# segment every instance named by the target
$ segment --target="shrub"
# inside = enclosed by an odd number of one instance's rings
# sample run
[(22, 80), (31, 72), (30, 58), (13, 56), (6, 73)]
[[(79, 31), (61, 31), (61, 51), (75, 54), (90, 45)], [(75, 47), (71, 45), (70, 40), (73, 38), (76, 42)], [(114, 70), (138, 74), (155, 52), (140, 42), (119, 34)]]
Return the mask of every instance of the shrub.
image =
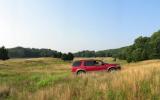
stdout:
[(3, 60), (8, 60), (9, 59), (8, 55), (8, 51), (4, 46), (0, 48), (0, 59)]
[(69, 54), (62, 54), (61, 59), (65, 61), (69, 61), (74, 59), (74, 55), (71, 53), (67, 53)]

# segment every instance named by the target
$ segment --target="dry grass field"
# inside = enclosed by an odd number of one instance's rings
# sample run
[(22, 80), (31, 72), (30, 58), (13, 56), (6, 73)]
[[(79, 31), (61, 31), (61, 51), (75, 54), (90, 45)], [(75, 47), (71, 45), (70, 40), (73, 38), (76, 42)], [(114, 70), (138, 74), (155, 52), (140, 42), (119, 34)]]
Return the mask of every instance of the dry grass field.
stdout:
[[(0, 100), (160, 100), (160, 60), (152, 60), (135, 63), (128, 64), (124, 61), (118, 60), (117, 62), (113, 62), (111, 58), (95, 58), (100, 59), (106, 62), (113, 63), (119, 63), (122, 65), (122, 70), (114, 73), (100, 72), (96, 73), (92, 73), (86, 74), (82, 76), (78, 76), (72, 75), (71, 70), (70, 72), (71, 66), (71, 62), (65, 62), (61, 60), (53, 58), (36, 58), (32, 59), (13, 59), (6, 61), (0, 61)], [(81, 59), (85, 59), (83, 58), (77, 58), (74, 60)]]

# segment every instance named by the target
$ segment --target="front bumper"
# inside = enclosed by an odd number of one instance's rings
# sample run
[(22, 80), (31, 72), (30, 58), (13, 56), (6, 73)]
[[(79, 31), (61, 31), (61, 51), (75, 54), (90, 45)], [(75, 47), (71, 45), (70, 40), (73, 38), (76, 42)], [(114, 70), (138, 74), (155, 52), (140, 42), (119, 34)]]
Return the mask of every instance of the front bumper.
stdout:
[(116, 70), (121, 70), (121, 66), (117, 66), (119, 67), (116, 67)]

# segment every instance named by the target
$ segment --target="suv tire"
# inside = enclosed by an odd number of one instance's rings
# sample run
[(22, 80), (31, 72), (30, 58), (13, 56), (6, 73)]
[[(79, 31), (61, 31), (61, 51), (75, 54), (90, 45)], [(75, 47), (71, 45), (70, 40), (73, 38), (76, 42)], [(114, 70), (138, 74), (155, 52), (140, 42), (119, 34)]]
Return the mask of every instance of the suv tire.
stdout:
[(111, 68), (107, 70), (109, 71), (108, 72), (112, 73), (116, 71), (116, 69), (115, 68)]
[(86, 72), (81, 70), (77, 72), (77, 75), (81, 75), (86, 74), (84, 73)]

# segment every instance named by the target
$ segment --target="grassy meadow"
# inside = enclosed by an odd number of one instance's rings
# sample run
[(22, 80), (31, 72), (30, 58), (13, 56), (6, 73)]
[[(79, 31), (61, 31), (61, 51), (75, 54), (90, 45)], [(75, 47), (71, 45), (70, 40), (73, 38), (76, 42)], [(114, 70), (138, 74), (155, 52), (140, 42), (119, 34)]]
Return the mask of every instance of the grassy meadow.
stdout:
[[(132, 63), (128, 64), (124, 61), (118, 60), (114, 62), (112, 58), (95, 58), (102, 60), (106, 62), (113, 63), (118, 63), (122, 65), (122, 70), (114, 73), (101, 72), (95, 73), (91, 73), (81, 76), (76, 76), (71, 73), (71, 62), (65, 62), (59, 59), (51, 58), (35, 58), (33, 59), (11, 59), (7, 61), (0, 61), (0, 100), (160, 100), (160, 60), (150, 60), (136, 63)], [(85, 58), (77, 58), (74, 60), (83, 59)]]

